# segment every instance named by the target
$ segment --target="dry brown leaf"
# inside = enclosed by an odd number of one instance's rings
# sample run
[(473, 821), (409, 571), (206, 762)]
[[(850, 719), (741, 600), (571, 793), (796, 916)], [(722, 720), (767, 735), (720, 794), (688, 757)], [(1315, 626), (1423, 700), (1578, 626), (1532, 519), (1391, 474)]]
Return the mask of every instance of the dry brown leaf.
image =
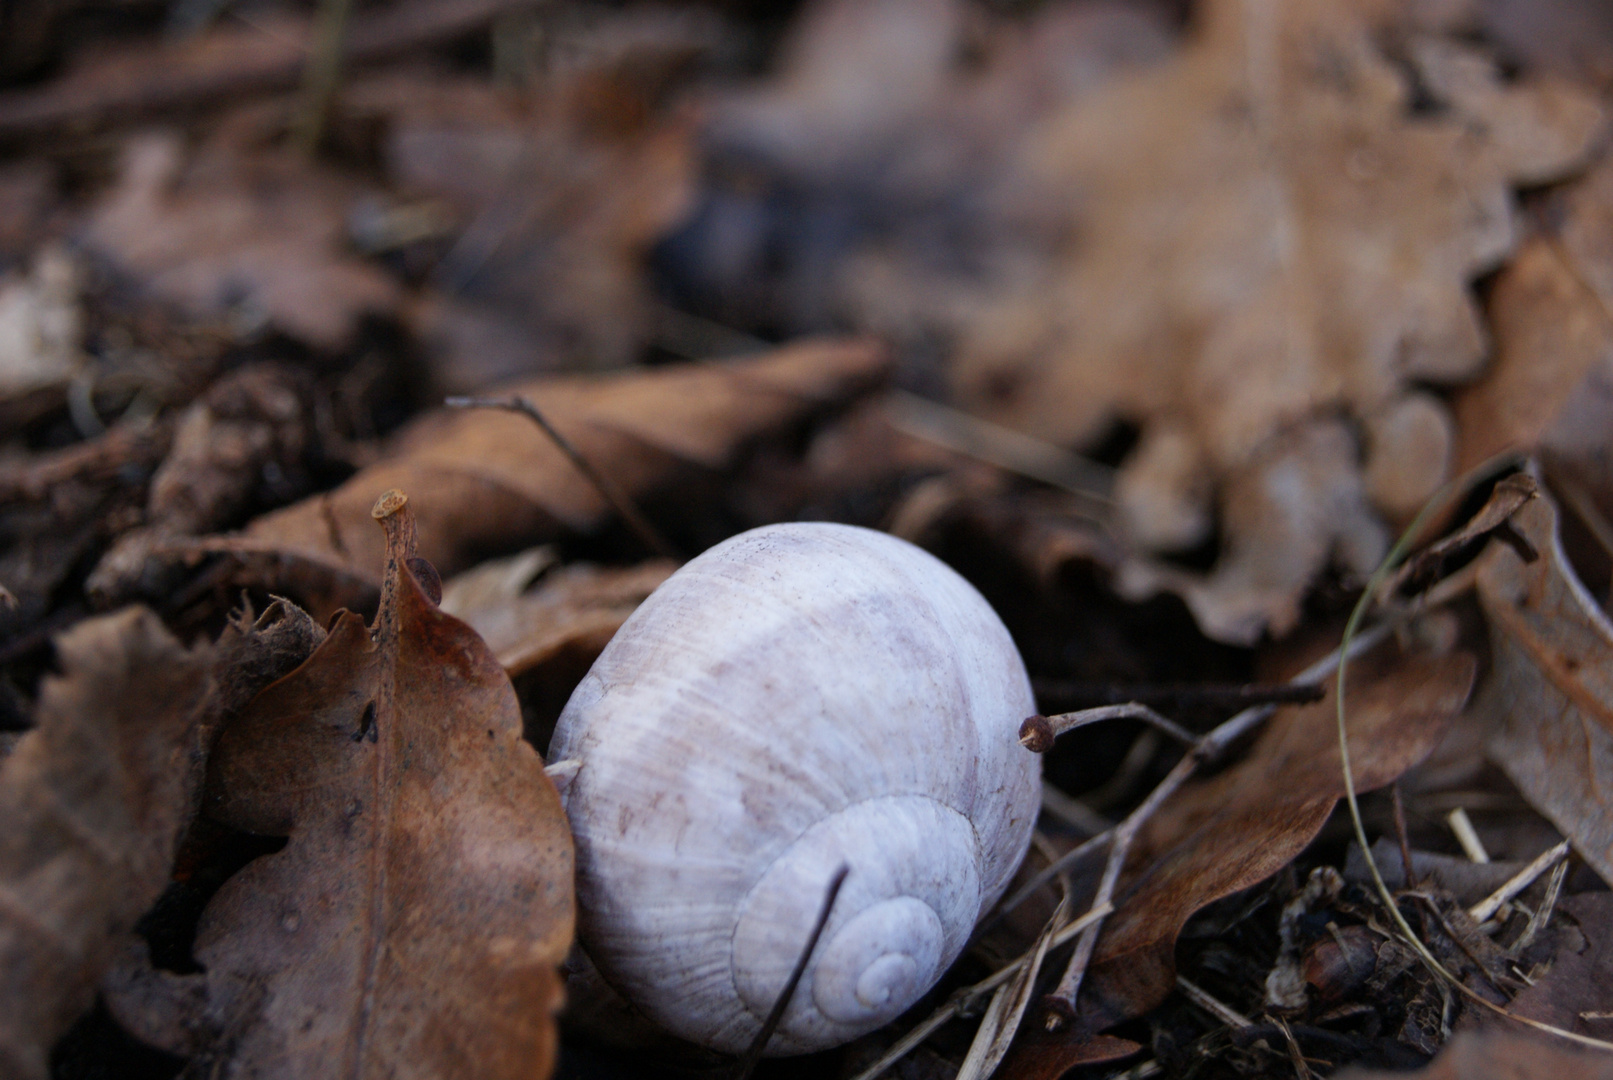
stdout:
[(1431, 1064), (1414, 1072), (1349, 1068), (1337, 1073), (1338, 1080), (1514, 1080), (1605, 1080), (1608, 1074), (1608, 1060), (1606, 1055), (1574, 1048), (1564, 1042), (1535, 1035), (1496, 1031), (1476, 1032), (1464, 1031), (1457, 1034), (1439, 1052)]
[(584, 671), (635, 608), (677, 568), (670, 560), (655, 560), (630, 568), (605, 568), (583, 563), (552, 570), (530, 589), (531, 575), (504, 578), (514, 588), (477, 589), (479, 582), (503, 573), (508, 565), (520, 559), (531, 565), (531, 553), (479, 566), (444, 583), (442, 610), (466, 622), (483, 639), (512, 679), (564, 652), (577, 653)]
[[(1330, 682), (1328, 698), (1311, 705), (1282, 709), (1274, 716), (1244, 760), (1212, 778), (1183, 789), (1145, 826), (1129, 864), (1133, 882), (1104, 927), (1079, 1003), (1087, 1031), (1098, 1030), (1151, 1009), (1171, 991), (1174, 976), (1173, 949), (1178, 931), (1195, 911), (1214, 900), (1263, 880), (1293, 859), (1313, 839), (1345, 792), (1336, 736), (1336, 695)], [(1346, 706), (1353, 773), (1357, 791), (1368, 791), (1389, 783), (1432, 751), (1466, 700), (1476, 667), (1468, 654), (1406, 655), (1390, 644), (1351, 664)]]
[(184, 649), (145, 608), (133, 608), (81, 623), (56, 641), (62, 673), (44, 681), (34, 727), (0, 764), (0, 944), (0, 1074), (19, 1080), (46, 1077), (48, 1048), (92, 1001), (93, 987), (112, 958), (118, 935), (127, 932), (167, 885), (173, 855), (189, 813), (204, 718), (215, 690), (208, 651)]
[[(402, 497), (394, 492), (376, 507), (388, 534), (388, 567), (381, 610), (372, 631), (351, 611), (338, 617), (321, 647), (297, 671), (262, 691), (221, 734), (208, 767), (207, 812), (238, 829), (289, 838), (284, 850), (256, 861), (227, 882), (203, 913), (193, 952), (207, 974), (148, 981), (145, 992), (178, 994), (169, 1014), (190, 1011), (181, 1052), (198, 1052), (243, 1074), (289, 1077), (546, 1076), (556, 1051), (553, 1015), (562, 997), (557, 967), (569, 947), (573, 922), (571, 837), (556, 793), (535, 750), (521, 739), (520, 704), (495, 658), (467, 626), (437, 610), (408, 566), (414, 530)], [(163, 1016), (160, 1002), (144, 1011)]]
[[(1550, 969), (1509, 1003), (1509, 1011), (1514, 1014), (1605, 1041), (1613, 1031), (1613, 893), (1585, 893), (1563, 899), (1558, 907), (1578, 924), (1580, 935), (1573, 945), (1565, 944), (1557, 949)], [(1607, 1063), (1613, 1071), (1613, 1059)]]
[(1531, 238), (1497, 278), (1489, 299), (1496, 354), (1484, 378), (1460, 394), (1455, 404), (1460, 433), (1460, 466), (1467, 469), (1504, 450), (1537, 454), (1555, 476), (1568, 477), (1588, 491), (1606, 513), (1613, 511), (1613, 470), (1606, 453), (1606, 433), (1613, 420), (1613, 161), (1606, 162), (1561, 195), (1556, 234)]
[(651, 246), (686, 210), (693, 177), (693, 147), (688, 120), (656, 109), (664, 84), (715, 43), (715, 25), (686, 9), (638, 8), (599, 17), (594, 25), (570, 28), (562, 16), (544, 29), (550, 61), (542, 76), (520, 96), (477, 80), (424, 79), (418, 71), (369, 81), (343, 94), (343, 109), (351, 121), (379, 124), (386, 133), (381, 149), (390, 180), (408, 196), (446, 201), (465, 226), (433, 274), (436, 286), (407, 311), (411, 327), (432, 355), (434, 379), (444, 393), (466, 393), (499, 382), (561, 367), (612, 368), (635, 360), (653, 336), (653, 301), (645, 268)]
[(1493, 666), (1477, 708), (1497, 721), (1488, 752), (1535, 808), (1553, 823), (1604, 881), (1613, 881), (1613, 701), (1613, 623), (1588, 594), (1569, 563), (1558, 532), (1558, 507), (1544, 493), (1520, 507), (1511, 524), (1538, 556), (1527, 564), (1514, 547), (1495, 544), (1483, 556), (1478, 575), (1478, 593), (1491, 628)]
[[(1134, 540), (1148, 548), (1200, 541), (1181, 522), (1209, 523), (1205, 493), (1254, 466), (1274, 434), (1342, 410), (1367, 427), (1366, 495), (1388, 516), (1403, 516), (1428, 496), (1447, 471), (1454, 431), (1437, 400), (1411, 392), (1413, 382), (1454, 383), (1476, 375), (1486, 344), (1468, 283), (1507, 254), (1516, 233), (1509, 186), (1565, 174), (1583, 161), (1603, 116), (1594, 99), (1554, 83), (1504, 83), (1491, 61), (1452, 40), (1411, 34), (1388, 5), (1374, 2), (1214, 0), (1200, 14), (1200, 30), (1173, 62), (1108, 85), (1056, 115), (1027, 145), (1031, 172), (1079, 206), (1080, 239), (1037, 287), (1017, 287), (971, 326), (955, 367), (956, 386), (967, 402), (1005, 423), (1063, 444), (1094, 440), (1118, 417), (1141, 424), (1142, 444), (1122, 469), (1121, 506)], [(1233, 559), (1205, 585), (1237, 608), (1252, 606), (1238, 587), (1237, 552), (1288, 523), (1276, 512), (1225, 531)], [(1334, 542), (1374, 526), (1364, 503), (1345, 518), (1319, 518), (1306, 537), (1311, 575), (1323, 568)], [(1378, 43), (1398, 33), (1418, 83), (1441, 104), (1431, 116), (1412, 110), (1412, 79)], [(1302, 586), (1264, 598), (1265, 617), (1281, 626)], [(1205, 627), (1217, 636), (1248, 641), (1246, 618), (1211, 618)], [(1163, 452), (1155, 440), (1184, 440), (1191, 451)]]
[[(457, 573), (485, 552), (548, 540), (566, 530), (587, 531), (606, 521), (610, 510), (595, 488), (526, 416), (489, 410), (438, 410), (413, 423), (397, 436), (384, 460), (363, 470), (338, 488), (255, 520), (241, 535), (209, 542), (208, 550), (227, 551), (244, 562), (243, 577), (307, 597), (317, 615), (333, 600), (356, 607), (372, 596), (385, 556), (368, 510), (380, 492), (396, 487), (411, 490), (420, 509), (420, 554), (446, 574)], [(846, 398), (876, 380), (887, 366), (887, 352), (875, 342), (841, 340), (800, 342), (747, 361), (662, 367), (607, 376), (555, 378), (508, 387), (507, 393), (527, 395), (592, 464), (632, 496), (642, 497), (686, 471), (723, 469), (749, 441)]]
[(84, 585), (87, 594), (107, 607), (136, 594), (160, 597), (173, 584), (162, 561), (150, 558), (153, 552), (177, 540), (230, 525), (239, 518), (268, 471), (287, 478), (299, 473), (313, 422), (308, 413), (306, 389), (289, 370), (269, 365), (249, 365), (221, 378), (177, 419), (172, 449), (151, 478), (144, 524), (122, 535), (101, 560)]
[(392, 311), (399, 301), (400, 288), (387, 274), (345, 252), (345, 217), (356, 188), (343, 177), (287, 150), (256, 150), (228, 127), (191, 156), (177, 133), (144, 133), (125, 144), (118, 182), (91, 215), (85, 238), (88, 244), (150, 293), (199, 317), (237, 316), (248, 324), (265, 323), (319, 348), (336, 351), (351, 342), (363, 315)]

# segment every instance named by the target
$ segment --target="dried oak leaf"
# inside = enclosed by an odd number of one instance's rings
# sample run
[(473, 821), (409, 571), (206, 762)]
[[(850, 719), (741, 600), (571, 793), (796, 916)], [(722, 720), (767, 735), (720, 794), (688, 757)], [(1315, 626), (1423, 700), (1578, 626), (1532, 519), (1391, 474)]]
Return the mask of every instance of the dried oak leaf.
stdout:
[[(1414, 510), (1447, 473), (1454, 428), (1444, 407), (1413, 385), (1458, 383), (1475, 376), (1485, 352), (1484, 332), (1468, 285), (1507, 254), (1516, 238), (1510, 187), (1564, 175), (1583, 162), (1604, 117), (1593, 97), (1552, 82), (1505, 83), (1489, 59), (1449, 38), (1421, 34), (1381, 0), (1297, 0), (1285, 4), (1212, 0), (1199, 12), (1201, 29), (1172, 62), (1111, 83), (1073, 103), (1030, 137), (1023, 166), (1039, 183), (1064, 196), (1079, 235), (1034, 287), (1013, 287), (969, 328), (955, 361), (954, 384), (963, 401), (1002, 422), (1062, 444), (1090, 442), (1118, 417), (1141, 424), (1142, 443), (1122, 468), (1117, 494), (1130, 536), (1144, 548), (1189, 547), (1207, 536), (1209, 492), (1250, 468), (1275, 434), (1344, 412), (1366, 429), (1365, 495), (1380, 512), (1395, 518)], [(1337, 539), (1361, 532), (1366, 502), (1343, 517), (1322, 517), (1311, 526), (1309, 571), (1264, 600), (1265, 618), (1280, 628)], [(1200, 602), (1194, 610), (1215, 637), (1248, 641), (1247, 620), (1223, 620)], [(1226, 530), (1234, 551), (1283, 523), (1279, 514)], [(1436, 107), (1415, 108), (1413, 73)]]
[[(333, 599), (357, 608), (373, 597), (385, 557), (368, 511), (379, 493), (395, 487), (410, 490), (420, 508), (420, 554), (446, 575), (459, 572), (485, 553), (551, 539), (566, 530), (587, 531), (606, 521), (611, 510), (593, 486), (527, 417), (498, 410), (438, 410), (411, 424), (394, 439), (385, 458), (355, 475), (339, 488), (254, 520), (241, 535), (210, 540), (202, 548), (230, 553), (242, 562), (241, 577), (304, 596), (318, 615)], [(591, 463), (630, 495), (641, 498), (689, 470), (721, 470), (752, 440), (847, 398), (880, 377), (889, 361), (886, 349), (866, 339), (799, 342), (746, 361), (669, 366), (602, 376), (555, 377), (507, 387), (505, 393), (527, 396)]]
[(208, 766), (206, 812), (238, 829), (289, 838), (283, 851), (258, 859), (224, 884), (202, 915), (193, 952), (206, 974), (161, 979), (188, 1022), (149, 1035), (184, 1034), (177, 1051), (200, 1054), (237, 1074), (285, 1077), (539, 1077), (547, 1075), (556, 1051), (553, 1016), (561, 1001), (558, 966), (570, 945), (573, 920), (571, 837), (559, 800), (536, 752), (521, 739), (520, 704), (496, 659), (469, 627), (437, 609), (410, 569), (414, 527), (404, 498), (392, 491), (375, 508), (387, 532), (388, 560), (380, 612), (372, 629), (350, 611), (338, 616), (321, 646), (296, 671), (260, 692), (222, 732)]
[(350, 343), (363, 315), (394, 310), (402, 292), (396, 282), (379, 269), (345, 252), (345, 215), (357, 189), (339, 175), (287, 150), (260, 150), (250, 145), (251, 134), (227, 127), (190, 157), (175, 132), (147, 133), (131, 138), (124, 147), (118, 182), (90, 215), (84, 241), (151, 294), (202, 318), (233, 314), (250, 323), (264, 322), (318, 348), (335, 351)]
[(113, 956), (118, 935), (128, 931), (164, 889), (181, 831), (189, 819), (205, 716), (215, 690), (209, 650), (185, 650), (145, 608), (131, 608), (78, 624), (56, 641), (62, 674), (44, 680), (34, 726), (0, 764), (0, 937), (0, 1075), (26, 1080), (46, 1077), (49, 1046), (91, 1002), (94, 986)]
[[(1147, 1011), (1170, 993), (1174, 978), (1173, 950), (1177, 933), (1194, 912), (1212, 901), (1263, 880), (1297, 856), (1317, 834), (1344, 793), (1336, 730), (1336, 684), (1330, 679), (1327, 698), (1318, 703), (1278, 710), (1244, 760), (1214, 777), (1182, 789), (1146, 824), (1127, 866), (1130, 879), (1101, 935), (1080, 1001), (1080, 1017), (1090, 1032)], [(1351, 664), (1346, 703), (1351, 762), (1358, 792), (1386, 785), (1431, 753), (1466, 700), (1474, 678), (1475, 660), (1463, 652), (1440, 656), (1406, 654), (1387, 644)]]
[(1565, 555), (1558, 530), (1558, 509), (1545, 493), (1523, 505), (1512, 518), (1513, 526), (1538, 556), (1527, 563), (1514, 547), (1495, 544), (1482, 557), (1477, 577), (1479, 597), (1491, 628), (1493, 667), (1476, 708), (1498, 721), (1488, 747), (1489, 755), (1540, 813), (1549, 819), (1604, 881), (1613, 882), (1613, 666), (1613, 623), (1584, 588)]

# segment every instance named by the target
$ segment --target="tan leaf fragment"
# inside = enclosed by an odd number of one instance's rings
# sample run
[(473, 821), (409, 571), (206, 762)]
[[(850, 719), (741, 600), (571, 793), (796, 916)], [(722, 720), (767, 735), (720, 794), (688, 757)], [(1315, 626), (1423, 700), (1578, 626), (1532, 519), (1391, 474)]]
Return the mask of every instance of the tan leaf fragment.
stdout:
[[(361, 471), (337, 489), (263, 516), (237, 536), (210, 540), (197, 549), (228, 552), (247, 563), (244, 579), (309, 594), (294, 574), (319, 576), (334, 583), (326, 596), (357, 606), (373, 595), (385, 555), (368, 510), (380, 492), (396, 487), (412, 491), (419, 510), (420, 554), (446, 575), (458, 573), (488, 551), (553, 539), (566, 530), (586, 531), (606, 522), (611, 511), (596, 489), (527, 417), (495, 410), (444, 410), (427, 414), (398, 433), (383, 460)], [(501, 393), (526, 395), (600, 472), (638, 499), (680, 476), (726, 468), (751, 441), (851, 397), (884, 374), (888, 352), (870, 340), (807, 340), (744, 361), (669, 366), (598, 376), (554, 377), (510, 386)], [(319, 597), (310, 597), (310, 609), (323, 615)]]
[(1477, 576), (1479, 596), (1491, 628), (1493, 668), (1476, 708), (1498, 721), (1488, 747), (1489, 755), (1542, 815), (1548, 818), (1604, 880), (1613, 882), (1613, 661), (1613, 624), (1579, 581), (1564, 552), (1558, 530), (1558, 509), (1545, 493), (1521, 506), (1511, 520), (1516, 529), (1537, 555), (1527, 564), (1514, 547), (1494, 544), (1483, 556)]
[[(1368, 428), (1368, 491), (1390, 515), (1420, 503), (1443, 478), (1437, 453), (1452, 427), (1433, 398), (1407, 396), (1413, 382), (1457, 383), (1476, 375), (1486, 344), (1469, 283), (1508, 254), (1516, 234), (1510, 187), (1565, 175), (1583, 162), (1604, 117), (1595, 99), (1555, 83), (1504, 83), (1490, 59), (1446, 39), (1410, 36), (1407, 61), (1442, 107), (1427, 116), (1413, 112), (1411, 79), (1380, 42), (1407, 31), (1390, 5), (1363, 0), (1212, 0), (1199, 14), (1199, 31), (1172, 61), (1100, 88), (1063, 109), (1027, 140), (1026, 168), (1076, 210), (1077, 239), (1034, 287), (1015, 286), (969, 328), (956, 362), (953, 382), (965, 402), (1008, 425), (1066, 445), (1094, 440), (1118, 417), (1142, 425), (1142, 443), (1118, 484), (1124, 516), (1169, 527), (1138, 530), (1143, 544), (1180, 542), (1194, 533), (1173, 523), (1205, 520), (1207, 483), (1128, 483), (1127, 469), (1156, 467), (1155, 438), (1189, 436), (1206, 473), (1234, 488), (1277, 434), (1342, 412)], [(1364, 503), (1347, 523), (1332, 521), (1308, 538), (1308, 578), (1326, 565), (1333, 538), (1370, 528), (1374, 516)], [(1280, 515), (1227, 526), (1226, 543), (1235, 550), (1285, 526)], [(1235, 590), (1238, 571), (1232, 563), (1211, 575), (1210, 590)], [(1172, 497), (1185, 503), (1174, 512), (1157, 504)], [(1412, 459), (1396, 460), (1410, 447), (1427, 448)]]
[(380, 612), (372, 629), (351, 611), (340, 614), (320, 648), (296, 671), (260, 692), (221, 734), (208, 769), (206, 812), (239, 829), (289, 838), (283, 851), (256, 860), (227, 882), (203, 912), (193, 950), (206, 975), (149, 979), (139, 989), (174, 1000), (147, 1004), (151, 1015), (189, 1020), (144, 1034), (185, 1039), (175, 1049), (239, 1074), (285, 1077), (544, 1077), (556, 1052), (553, 1016), (562, 996), (557, 967), (570, 946), (573, 920), (571, 834), (538, 753), (521, 739), (520, 704), (496, 659), (469, 627), (436, 609), (408, 567), (414, 535), (405, 500), (394, 491), (376, 507), (388, 534), (388, 566)]
[(0, 945), (0, 1075), (21, 1080), (46, 1077), (49, 1047), (92, 1001), (93, 989), (118, 942), (165, 888), (176, 845), (190, 814), (194, 756), (201, 750), (202, 723), (215, 690), (208, 650), (185, 650), (148, 609), (133, 608), (82, 622), (56, 640), (61, 673), (44, 681), (34, 725), (0, 763)]
[(534, 586), (530, 576), (505, 578), (504, 587), (478, 588), (513, 564), (532, 566), (531, 552), (509, 559), (483, 564), (444, 583), (443, 611), (465, 621), (487, 644), (512, 679), (564, 652), (575, 653), (584, 671), (637, 606), (677, 568), (670, 560), (654, 560), (629, 568), (609, 568), (579, 563), (550, 571)]

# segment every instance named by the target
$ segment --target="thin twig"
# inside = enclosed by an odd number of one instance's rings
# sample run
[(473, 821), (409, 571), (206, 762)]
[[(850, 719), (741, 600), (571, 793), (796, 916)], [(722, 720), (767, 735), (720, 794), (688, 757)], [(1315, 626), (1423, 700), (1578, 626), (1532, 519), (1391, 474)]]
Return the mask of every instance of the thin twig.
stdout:
[(312, 51), (304, 71), (301, 98), (293, 130), (293, 141), (299, 151), (311, 157), (317, 152), (323, 133), (332, 98), (340, 81), (344, 45), (352, 0), (320, 0), (317, 10)]
[(1254, 1024), (1249, 1018), (1238, 1012), (1183, 976), (1178, 975), (1175, 980), (1177, 986), (1188, 1000), (1211, 1014), (1224, 1024), (1235, 1029), (1246, 1029)]
[(1470, 474), (1446, 483), (1426, 504), (1388, 552), (1367, 583), (1347, 621), (1336, 660), (1335, 718), (1345, 795), (1355, 836), (1363, 851), (1370, 874), (1386, 910), (1405, 941), (1442, 982), (1485, 1009), (1539, 1031), (1580, 1045), (1613, 1052), (1613, 1043), (1584, 1036), (1516, 1014), (1488, 1000), (1461, 981), (1438, 960), (1406, 920), (1373, 857), (1360, 808), (1350, 756), (1346, 706), (1347, 666), (1355, 651), (1351, 645), (1373, 601), (1388, 578), (1403, 561), (1425, 524), (1447, 507), (1457, 493), (1465, 490)]
[(748, 1080), (761, 1058), (795, 992), (815, 948), (828, 922), (835, 902), (843, 884), (850, 871), (849, 865), (841, 864), (830, 880), (816, 921), (799, 955), (795, 966), (759, 1031), (740, 1060), (735, 1073), (735, 1080)]
[(1414, 887), (1417, 880), (1410, 846), (1403, 799), (1399, 783), (1391, 784), (1392, 804), (1397, 841), (1403, 865), (1404, 881), (1408, 887)]
[[(1245, 709), (1200, 739), (1134, 812), (1116, 827), (1102, 879), (1092, 907), (1112, 906), (1116, 884), (1132, 843), (1141, 828), (1163, 802), (1181, 786), (1201, 764), (1214, 759), (1250, 730), (1263, 722), (1275, 711), (1276, 706), (1267, 704)], [(1103, 921), (1097, 920), (1082, 936), (1067, 969), (1056, 990), (1043, 1000), (1048, 1009), (1046, 1021), (1049, 1030), (1056, 1030), (1076, 1014), (1076, 1000), (1085, 971), (1093, 955)], [(1373, 648), (1385, 637), (1391, 627), (1386, 623), (1361, 632), (1347, 647), (1353, 655)], [(1297, 684), (1310, 683), (1338, 664), (1343, 647), (1299, 673), (1292, 681)]]
[(642, 514), (624, 491), (591, 464), (552, 424), (529, 399), (520, 395), (506, 399), (484, 399), (464, 397), (452, 397), (445, 400), (445, 405), (454, 408), (494, 408), (519, 413), (531, 419), (555, 444), (619, 514), (644, 544), (661, 556), (681, 562), (675, 550)]
[[(852, 1080), (873, 1080), (927, 1039), (933, 1032), (952, 1019), (983, 994), (993, 991), (1012, 977), (1025, 965), (1031, 962), (1036, 952), (1033, 948), (981, 981), (958, 991), (934, 1012), (889, 1049), (875, 1062)], [(1059, 930), (1050, 940), (1047, 947), (1049, 951), (1065, 944), (1092, 924), (1108, 915), (1112, 909), (1106, 906), (1095, 907)]]
[(1569, 842), (1564, 840), (1538, 857), (1505, 882), (1493, 893), (1470, 908), (1468, 913), (1475, 923), (1485, 923), (1504, 905), (1523, 892), (1545, 872), (1566, 859), (1571, 850)]
[(1568, 870), (1567, 860), (1561, 862), (1553, 869), (1551, 878), (1548, 882), (1544, 899), (1537, 910), (1532, 915), (1522, 934), (1509, 948), (1511, 954), (1518, 955), (1531, 944), (1539, 933), (1548, 923), (1558, 901), (1563, 883)]
[(1064, 711), (1133, 702), (1144, 704), (1163, 712), (1177, 714), (1215, 710), (1225, 712), (1262, 704), (1306, 704), (1322, 700), (1324, 692), (1320, 685), (1248, 683), (1244, 684), (1198, 684), (1116, 683), (1063, 679), (1039, 676), (1032, 679), (1032, 687), (1038, 700), (1059, 703)]
[(1103, 706), (1048, 716), (1037, 714), (1028, 718), (1022, 723), (1019, 733), (1020, 743), (1035, 753), (1044, 753), (1052, 747), (1057, 736), (1083, 726), (1116, 719), (1136, 719), (1144, 721), (1189, 746), (1197, 745), (1198, 737), (1143, 704), (1133, 702), (1124, 704)]

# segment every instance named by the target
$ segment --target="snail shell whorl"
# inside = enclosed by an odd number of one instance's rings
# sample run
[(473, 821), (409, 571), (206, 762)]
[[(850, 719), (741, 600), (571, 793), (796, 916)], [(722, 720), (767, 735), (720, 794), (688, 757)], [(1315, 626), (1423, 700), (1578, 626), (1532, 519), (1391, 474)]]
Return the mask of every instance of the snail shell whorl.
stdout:
[(847, 1041), (896, 1017), (926, 991), (960, 952), (980, 914), (1000, 895), (1027, 847), (1039, 800), (1039, 763), (1015, 738), (1021, 719), (1035, 711), (1022, 662), (1000, 620), (974, 589), (933, 556), (886, 534), (836, 524), (797, 524), (766, 527), (732, 538), (684, 566), (633, 614), (580, 684), (559, 720), (549, 758), (583, 763), (564, 795), (578, 845), (579, 934), (594, 961), (617, 990), (668, 1030), (718, 1049), (743, 1051), (780, 992), (814, 923), (828, 882), (842, 862), (851, 869), (805, 975), (769, 1048), (774, 1053), (804, 1052)]

